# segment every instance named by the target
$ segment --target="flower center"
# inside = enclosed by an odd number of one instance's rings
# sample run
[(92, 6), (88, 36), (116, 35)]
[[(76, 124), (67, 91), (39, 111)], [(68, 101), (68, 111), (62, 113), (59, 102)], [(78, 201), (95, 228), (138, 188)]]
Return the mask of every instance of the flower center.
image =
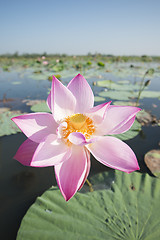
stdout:
[(80, 132), (84, 134), (87, 140), (88, 139), (89, 139), (91, 135), (95, 132), (95, 127), (93, 123), (93, 120), (86, 116), (86, 115), (78, 113), (78, 114), (71, 115), (64, 119), (64, 123), (65, 122), (67, 123), (67, 127), (63, 127), (62, 130), (62, 137), (67, 140), (68, 137), (70, 133), (75, 132)]
[(75, 114), (73, 115), (69, 118), (70, 122), (70, 123), (75, 130), (81, 130), (82, 129), (84, 124), (85, 124), (86, 120), (87, 117), (85, 115), (81, 114)]

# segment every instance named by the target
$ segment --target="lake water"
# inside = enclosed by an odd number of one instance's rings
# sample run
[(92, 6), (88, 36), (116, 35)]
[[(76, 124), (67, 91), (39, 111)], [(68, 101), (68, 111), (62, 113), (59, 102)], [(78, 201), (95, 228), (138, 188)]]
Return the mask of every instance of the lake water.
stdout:
[[(0, 218), (1, 224), (0, 239), (4, 239), (11, 240), (15, 239), (22, 218), (30, 206), (35, 200), (37, 196), (39, 196), (47, 189), (53, 185), (56, 185), (53, 167), (41, 168), (37, 168), (25, 167), (12, 158), (21, 144), (26, 138), (22, 133), (18, 133), (7, 136), (0, 136), (0, 193)], [(9, 72), (0, 69), (0, 108), (5, 107), (11, 110), (19, 110), (23, 112), (30, 112), (30, 106), (26, 104), (30, 100), (46, 100), (51, 84), (47, 79), (46, 75), (51, 73), (44, 69), (44, 80), (42, 74), (33, 74), (34, 68), (25, 68), (11, 67)], [(156, 63), (116, 63), (106, 65), (105, 69), (89, 69), (84, 71), (84, 75), (90, 84), (96, 96), (105, 89), (97, 86), (95, 82), (109, 79), (116, 82), (120, 80), (128, 80), (134, 84), (140, 81), (145, 70), (151, 68), (156, 69), (155, 73), (151, 78), (151, 83), (147, 90), (160, 91), (160, 75), (159, 68), (160, 64)], [(133, 149), (137, 156), (141, 168), (141, 172), (146, 172), (150, 173), (145, 164), (144, 163), (144, 154), (150, 150), (159, 148), (160, 137), (160, 127), (157, 125), (154, 126), (150, 124), (142, 127), (142, 131), (134, 138), (126, 141), (129, 146)], [(159, 119), (160, 117), (160, 99), (156, 98), (143, 98), (140, 102), (140, 107), (148, 111)], [(62, 70), (61, 74), (63, 83), (66, 84), (79, 72), (73, 69), (69, 69), (64, 72), (64, 78)], [(99, 172), (105, 171), (108, 169), (92, 158), (92, 164), (90, 176)], [(106, 102), (111, 99), (106, 98)], [(146, 80), (150, 78), (147, 76)]]

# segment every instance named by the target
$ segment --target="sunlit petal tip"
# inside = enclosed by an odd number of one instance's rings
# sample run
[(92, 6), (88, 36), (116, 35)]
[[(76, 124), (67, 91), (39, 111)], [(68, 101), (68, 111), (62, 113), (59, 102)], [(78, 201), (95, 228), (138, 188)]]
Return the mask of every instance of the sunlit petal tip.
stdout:
[(53, 169), (55, 169), (55, 175), (57, 183), (63, 197), (64, 197), (65, 201), (68, 201), (74, 196), (76, 192), (72, 193), (74, 194), (69, 194), (66, 192), (64, 192), (60, 182), (60, 180), (56, 170), (56, 167), (59, 167), (57, 166)]
[(130, 115), (136, 116), (137, 113), (142, 110), (141, 108), (137, 107), (129, 106), (125, 106), (129, 108), (131, 107), (133, 109), (133, 113)]
[(55, 171), (55, 175), (57, 183), (58, 186), (60, 190), (63, 197), (64, 197), (65, 201), (68, 201), (73, 195), (69, 197), (68, 198), (67, 194), (65, 194), (61, 186), (57, 172), (55, 168), (54, 167)]
[(86, 173), (84, 177), (83, 182), (82, 182), (80, 187), (79, 187), (78, 191), (80, 191), (80, 190), (83, 186), (86, 181), (90, 171), (91, 164), (90, 157), (90, 153), (86, 147), (85, 149), (86, 156), (87, 162), (87, 168)]
[(11, 119), (14, 123), (14, 119), (17, 117), (12, 117)]
[(56, 122), (58, 122), (58, 123), (67, 116), (71, 115), (75, 113), (76, 101), (76, 100), (74, 96), (70, 90), (60, 82), (57, 78), (53, 76), (50, 99), (51, 107), (53, 116)]
[(52, 77), (53, 82), (55, 79), (55, 81), (59, 81), (53, 74)]
[(87, 83), (87, 80), (82, 76), (84, 75), (81, 75), (80, 73), (78, 74), (72, 79), (68, 85), (69, 86), (72, 82), (73, 81), (77, 80), (86, 81)]
[(76, 75), (83, 78), (84, 78), (80, 73), (78, 74)]
[(105, 102), (104, 105), (105, 106), (109, 107), (111, 105), (112, 101), (108, 101), (110, 102)]
[(76, 147), (72, 147), (72, 154), (68, 160), (62, 163), (57, 165), (54, 167), (55, 171), (55, 175), (57, 180), (57, 183), (63, 196), (65, 199), (67, 201), (73, 197), (78, 190), (82, 184), (88, 170), (87, 164), (88, 164), (87, 160), (86, 153), (83, 147), (75, 146)]
[(52, 133), (56, 133), (57, 126), (58, 126), (54, 119), (53, 118), (52, 114), (48, 113), (42, 113), (44, 112), (38, 113), (31, 113), (22, 115), (12, 118), (12, 120), (29, 139), (38, 143), (41, 142), (42, 139)]
[(72, 93), (75, 96), (76, 100), (76, 107), (75, 111), (80, 113), (84, 113), (85, 112), (91, 108), (93, 107), (94, 103), (94, 97), (93, 92), (90, 86), (85, 78), (80, 74), (77, 75), (77, 76), (72, 79), (69, 83), (67, 87)]
[(86, 146), (88, 149), (98, 161), (107, 166), (121, 171), (129, 173), (139, 169), (139, 167), (137, 159), (132, 149), (125, 143), (118, 139), (114, 137), (108, 136), (104, 136), (99, 138), (96, 142)]
[(52, 80), (51, 89), (47, 99), (47, 104), (49, 108), (51, 111), (52, 113), (52, 106), (51, 103), (52, 105), (51, 98), (53, 98), (54, 92), (54, 83), (55, 81), (59, 81), (53, 74), (52, 76)]
[(108, 101), (110, 102), (106, 102), (106, 104), (110, 105), (112, 102), (113, 101)]
[[(107, 108), (104, 120), (97, 130), (99, 134), (104, 135), (120, 134), (125, 132), (129, 130), (133, 124), (137, 113), (141, 110), (140, 108), (131, 106), (121, 106), (111, 105)], [(103, 128), (103, 132), (102, 130)], [(104, 131), (105, 129), (105, 133)]]
[(52, 80), (51, 89), (47, 99), (47, 104), (49, 108), (51, 111), (52, 113), (52, 105), (51, 98), (53, 98), (54, 94), (54, 83), (55, 81), (59, 81), (53, 74), (52, 76)]
[(89, 114), (89, 115), (92, 119), (96, 125), (101, 123), (104, 119), (107, 109), (110, 106), (111, 102), (112, 101), (108, 102), (92, 107), (94, 108), (89, 109), (89, 111), (85, 114)]
[(110, 105), (112, 101), (108, 101), (110, 102), (106, 102), (95, 106), (89, 109), (87, 113), (92, 113), (96, 112), (104, 107), (109, 107), (109, 105)]
[(140, 168), (138, 164), (136, 167), (131, 170), (125, 172), (127, 173), (128, 173), (128, 174), (133, 172), (136, 171), (140, 170)]

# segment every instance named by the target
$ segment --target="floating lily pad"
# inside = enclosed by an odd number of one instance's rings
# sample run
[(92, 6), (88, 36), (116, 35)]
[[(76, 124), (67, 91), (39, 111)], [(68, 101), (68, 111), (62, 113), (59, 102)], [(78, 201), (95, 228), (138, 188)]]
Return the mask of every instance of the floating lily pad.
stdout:
[(0, 136), (9, 135), (14, 134), (18, 132), (22, 132), (21, 131), (11, 119), (11, 118), (22, 114), (20, 111), (6, 111), (8, 112), (4, 112), (0, 114)]
[(114, 91), (110, 90), (108, 91), (104, 91), (99, 93), (99, 96), (113, 99), (118, 100), (129, 100), (129, 99), (137, 97), (137, 94), (135, 92), (129, 91)]
[(97, 81), (97, 86), (101, 87), (105, 87), (113, 90), (124, 91), (130, 91), (139, 90), (140, 86), (137, 84), (122, 84), (114, 82), (111, 80), (105, 80), (101, 81)]
[(32, 73), (36, 74), (41, 74), (42, 72), (42, 70), (37, 70)]
[(34, 80), (47, 80), (49, 75), (53, 75), (53, 72), (44, 71), (38, 70), (37, 70), (35, 74), (35, 72), (27, 77), (30, 78)]
[[(115, 175), (111, 171), (109, 172), (101, 173), (91, 179), (94, 188), (94, 183), (103, 185), (104, 189), (83, 194), (78, 192), (70, 201), (66, 203), (59, 190), (52, 188), (46, 191), (42, 196), (37, 198), (36, 202), (32, 205), (23, 219), (17, 236), (17, 240), (33, 239), (46, 240), (62, 240), (66, 239), (73, 240), (77, 239), (82, 240), (100, 240), (107, 239), (111, 240), (120, 239), (128, 239), (155, 240), (159, 239), (160, 233), (160, 211), (158, 211), (160, 205), (159, 201), (160, 197), (160, 181), (157, 179), (144, 174), (136, 173), (127, 174), (119, 171), (115, 171)], [(114, 177), (114, 181), (110, 180)]]
[(136, 106), (136, 102), (120, 101), (115, 101), (114, 100), (113, 105), (128, 106)]
[(141, 98), (159, 98), (160, 100), (160, 91), (143, 91), (141, 94)]
[(159, 178), (160, 178), (160, 150), (152, 150), (148, 152), (145, 155), (144, 160), (147, 166), (153, 174), (154, 175)]
[(31, 111), (36, 112), (50, 112), (50, 110), (47, 105), (45, 101), (44, 102), (38, 103), (34, 105), (31, 107)]
[(0, 114), (7, 112), (11, 109), (10, 108), (4, 107), (0, 107)]
[(25, 99), (21, 101), (26, 104), (28, 106), (32, 106), (46, 101), (43, 100), (35, 99), (34, 100), (30, 99)]
[(28, 78), (30, 78), (34, 80), (46, 80), (47, 78), (48, 77), (43, 74), (31, 74), (33, 75), (29, 75)]
[(2, 67), (3, 71), (9, 72), (10, 70), (9, 66), (4, 66)]
[(124, 84), (129, 84), (131, 82), (128, 80), (120, 80), (116, 82), (119, 82), (117, 83)]
[(101, 102), (105, 101), (105, 98), (97, 96), (95, 96), (94, 99), (95, 102)]
[(151, 124), (155, 125), (156, 123), (156, 126), (159, 122), (156, 117), (152, 115), (148, 112), (144, 110), (140, 111), (137, 115), (137, 117), (138, 121), (142, 124), (140, 125), (146, 125)]
[(102, 81), (97, 81), (96, 84), (97, 86), (102, 87), (110, 86), (115, 83), (113, 82), (115, 81), (109, 80), (100, 80)]
[(63, 70), (64, 69), (64, 65), (56, 65), (52, 68), (53, 72), (59, 72)]

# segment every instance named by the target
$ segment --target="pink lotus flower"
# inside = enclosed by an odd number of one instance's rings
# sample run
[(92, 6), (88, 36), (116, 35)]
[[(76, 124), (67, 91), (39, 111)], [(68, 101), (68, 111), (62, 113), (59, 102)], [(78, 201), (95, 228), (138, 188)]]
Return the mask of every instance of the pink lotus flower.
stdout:
[(134, 153), (128, 145), (115, 137), (108, 135), (124, 133), (131, 127), (135, 119), (136, 113), (140, 111), (138, 107), (124, 106), (111, 106), (109, 102), (93, 107), (94, 103), (94, 95), (89, 85), (83, 76), (79, 74), (71, 80), (66, 88), (58, 79), (53, 76), (53, 80), (51, 90), (47, 100), (48, 105), (52, 113), (32, 113), (11, 118), (28, 138), (19, 148), (14, 158), (24, 165), (36, 167), (41, 167), (54, 166), (57, 182), (62, 194), (67, 202), (81, 187), (82, 187), (88, 176), (90, 168), (90, 152), (100, 162), (105, 165), (112, 168), (129, 173), (139, 169), (136, 157)]
[(43, 61), (43, 65), (48, 65), (48, 61)]

